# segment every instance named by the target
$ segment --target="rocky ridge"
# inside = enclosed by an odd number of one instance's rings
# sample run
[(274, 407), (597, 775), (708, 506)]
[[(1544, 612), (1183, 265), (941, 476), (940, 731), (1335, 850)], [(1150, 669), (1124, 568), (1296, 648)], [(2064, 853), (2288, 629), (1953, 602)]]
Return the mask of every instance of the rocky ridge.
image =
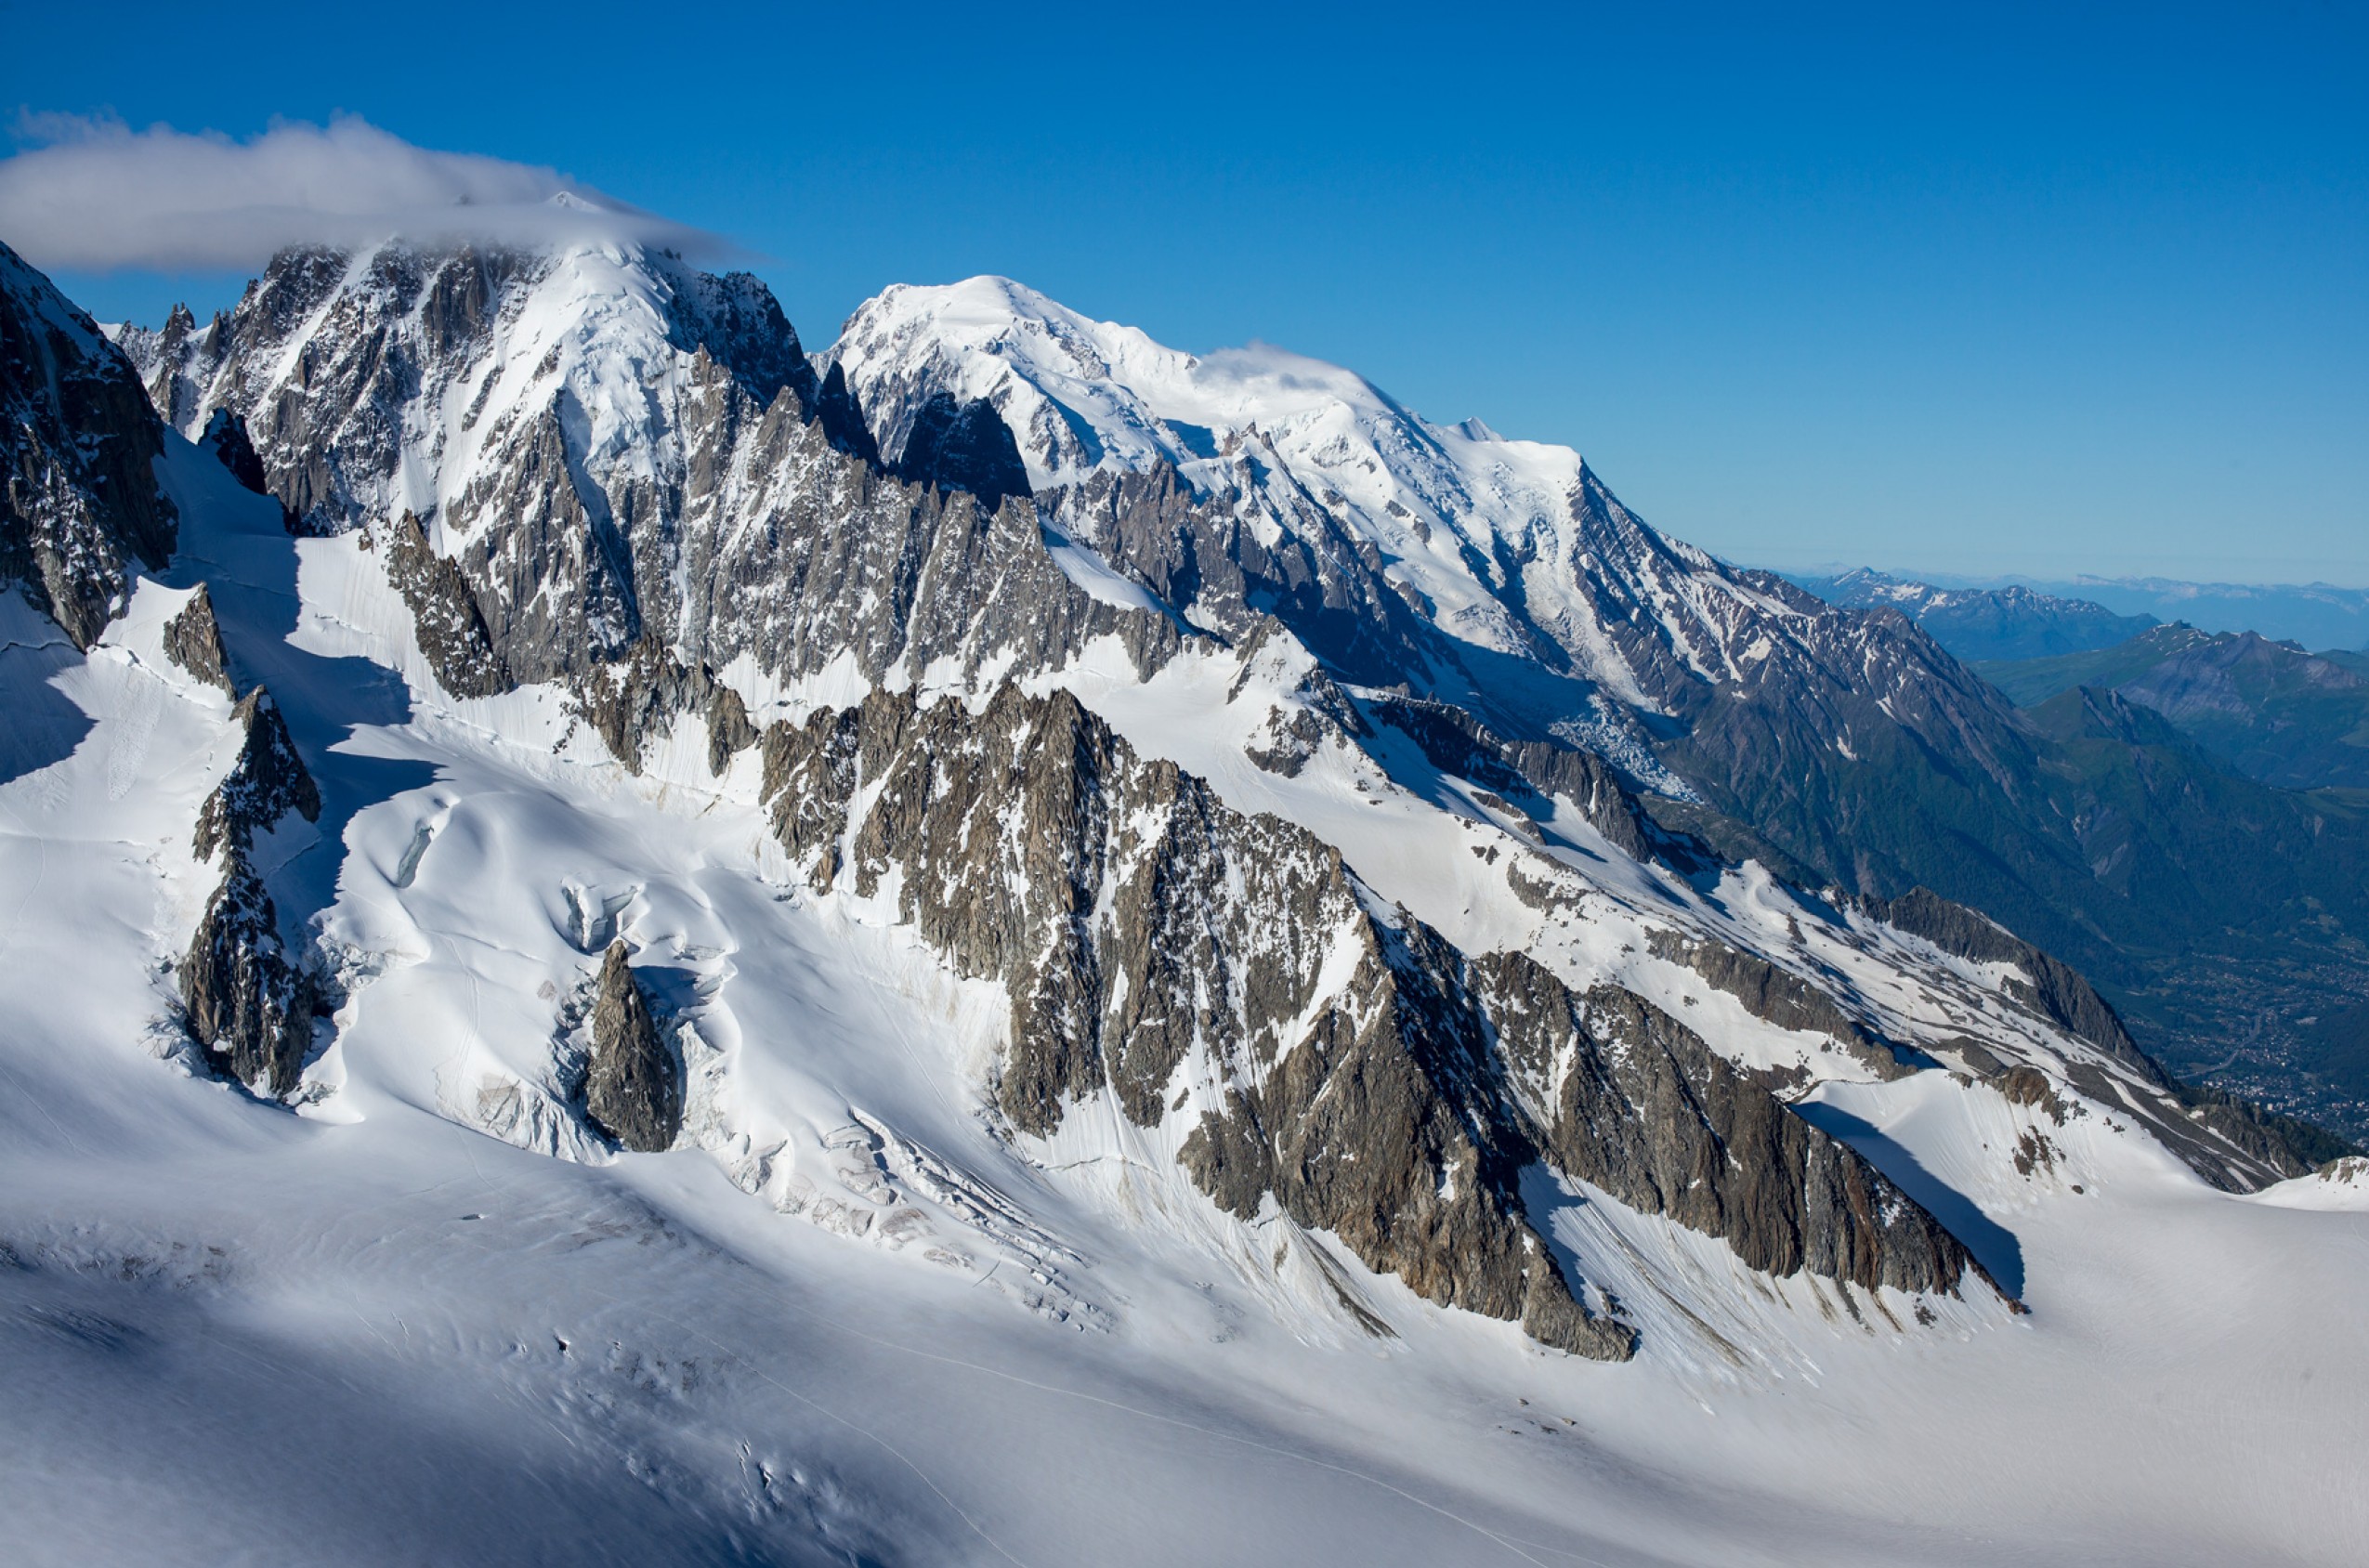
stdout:
[(190, 1033), (229, 1077), (275, 1096), (294, 1090), (311, 1043), (314, 987), (303, 956), (281, 930), (279, 913), (253, 860), (254, 836), (275, 829), (291, 812), (312, 822), (321, 813), (320, 793), (268, 691), (259, 686), (238, 703), (232, 717), (243, 738), (231, 768), (201, 807), (191, 848), (201, 861), (222, 860), (222, 880), (209, 899), (179, 969), (179, 985)]
[(964, 704), (888, 694), (764, 732), (765, 790), (781, 843), (816, 888), (884, 898), (962, 973), (1001, 981), (1011, 996), (1010, 1042), (996, 1101), (1018, 1132), (1049, 1136), (1079, 1103), (1106, 1096), (1138, 1127), (1184, 1118), (1183, 1164), (1215, 1202), (1247, 1220), (1270, 1200), (1433, 1300), (1522, 1323), (1536, 1339), (1584, 1354), (1626, 1356), (1629, 1331), (1578, 1305), (1525, 1214), (1518, 1174), (1541, 1158), (1635, 1205), (1728, 1239), (1753, 1266), (1911, 1291), (1954, 1291), (1972, 1264), (1960, 1244), (1851, 1151), (1807, 1126), (1667, 1015), (1609, 988), (1577, 998), (1539, 966), (1512, 954), (1471, 960), (1404, 911), (1381, 908), (1328, 844), (1276, 818), (1242, 817), (1171, 763), (1144, 760), (1066, 691), (1037, 700), (1005, 686), (975, 716)]
[[(2059, 781), (2087, 770), (2043, 716), (2020, 713), (1917, 625), (1922, 599), (1871, 595), (1863, 608), (1831, 606), (1773, 574), (1736, 569), (1659, 534), (1622, 505), (1576, 451), (1424, 421), (1351, 372), (1268, 349), (1184, 355), (1130, 329), (1090, 320), (1008, 280), (984, 278), (939, 288), (894, 287), (858, 309), (825, 357), (883, 431), (941, 395), (991, 404), (1011, 428), (1053, 524), (1195, 625), (1237, 637), (1250, 616), (1274, 613), (1342, 680), (1453, 704), (1512, 741), (1576, 746), (1601, 753), (1667, 823), (1734, 858), (1758, 857), (1804, 884), (1892, 898), (1922, 884), (1987, 912), (2109, 984), (2161, 1050), (2217, 1061), (2215, 1041), (2273, 1013), (2309, 1015), (2360, 988), (2369, 915), (2352, 869), (2369, 849), (2362, 821), (2341, 811), (2311, 811), (2339, 866), (2279, 830), (2237, 843), (2210, 820), (2167, 821), (2147, 849), (2161, 885), (2142, 892), (2114, 869), (2124, 814), (2068, 796)], [(2114, 765), (2113, 793), (2146, 789), (2144, 759)], [(2055, 612), (2011, 596), (2001, 615)], [(2268, 1000), (2237, 981), (2244, 971), (2271, 983)], [(2297, 891), (2283, 904), (2252, 896), (2266, 885)], [(2265, 799), (2245, 804), (2244, 818), (2279, 815)]]
[(425, 252), (394, 243), (373, 252), (284, 254), (215, 327), (146, 344), (151, 391), (194, 431), (229, 413), (248, 432), (271, 491), (313, 532), (367, 529), (387, 538), (392, 578), (420, 620), (422, 649), (454, 696), (482, 696), (544, 680), (596, 684), (647, 642), (687, 667), (719, 670), (744, 657), (766, 682), (796, 683), (849, 656), (866, 680), (915, 676), (946, 660), (971, 673), (995, 661), (1057, 666), (1094, 636), (1119, 634), (1148, 668), (1173, 651), (1177, 631), (1160, 617), (1098, 600), (1064, 575), (1046, 550), (1031, 508), (997, 503), (998, 424), (958, 407), (883, 464), (838, 376), (817, 377), (770, 295), (748, 277), (709, 278), (658, 252)]
[(200, 681), (236, 699), (238, 696), (207, 585), (200, 583), (185, 607), (164, 624), (164, 647), (167, 659)]
[(1796, 576), (1793, 581), (1829, 603), (1854, 608), (1891, 607), (1908, 616), (1959, 660), (1966, 661), (2032, 659), (2109, 647), (2158, 623), (2153, 616), (2121, 616), (2092, 601), (2038, 592), (2018, 583), (1996, 588), (1948, 589), (1901, 579), (1863, 568), (1832, 576)]
[(131, 365), (91, 320), (4, 243), (0, 243), (0, 571), (85, 649), (125, 607), (135, 570), (162, 568), (177, 547), (177, 508), (159, 488), (152, 464), (164, 451), (162, 427)]

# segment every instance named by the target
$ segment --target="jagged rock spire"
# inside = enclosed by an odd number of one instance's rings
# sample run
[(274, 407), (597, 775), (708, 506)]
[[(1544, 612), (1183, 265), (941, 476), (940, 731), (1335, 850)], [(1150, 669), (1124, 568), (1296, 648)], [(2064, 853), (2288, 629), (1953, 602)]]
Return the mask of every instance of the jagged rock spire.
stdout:
[(656, 1026), (630, 966), (630, 951), (622, 938), (611, 943), (604, 958), (593, 1021), (593, 1046), (585, 1086), (586, 1110), (594, 1123), (628, 1150), (660, 1152), (673, 1145), (682, 1123), (683, 1090), (680, 1064)]

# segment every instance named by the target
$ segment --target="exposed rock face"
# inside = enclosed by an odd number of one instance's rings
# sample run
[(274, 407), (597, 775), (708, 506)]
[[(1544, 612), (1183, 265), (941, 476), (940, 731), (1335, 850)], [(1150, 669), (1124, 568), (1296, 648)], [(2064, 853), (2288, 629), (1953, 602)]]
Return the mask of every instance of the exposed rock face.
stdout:
[(653, 638), (646, 636), (634, 645), (623, 659), (590, 670), (577, 679), (578, 712), (604, 740), (611, 752), (632, 772), (639, 773), (644, 742), (681, 712), (700, 711), (709, 700), (712, 686), (703, 669), (681, 665)]
[(712, 774), (722, 775), (734, 756), (756, 744), (759, 737), (748, 715), (745, 703), (738, 692), (726, 685), (713, 685), (706, 710), (706, 723), (709, 743), (709, 766)]
[(159, 490), (152, 465), (163, 451), (163, 430), (131, 362), (40, 273), (0, 243), (0, 577), (16, 580), (28, 598), (55, 620), (78, 647), (88, 648), (127, 602), (133, 566), (164, 567), (177, 542), (177, 517), (173, 504)]
[(1028, 476), (1012, 435), (991, 404), (981, 399), (960, 403), (949, 395), (941, 392), (923, 402), (891, 461), (895, 473), (910, 481), (973, 492), (984, 506), (993, 507), (1007, 496), (1029, 494)]
[(278, 912), (251, 860), (254, 834), (270, 829), (292, 811), (311, 821), (321, 813), (320, 794), (267, 690), (258, 686), (233, 712), (246, 737), (232, 768), (201, 808), (192, 847), (202, 860), (222, 856), (224, 879), (209, 901), (179, 973), (180, 988), (192, 1034), (229, 1076), (278, 1096), (295, 1088), (310, 1041), (314, 987), (280, 930)]
[(228, 408), (215, 409), (196, 444), (213, 455), (243, 487), (258, 494), (269, 494), (268, 478), (247, 431), (245, 421)]
[(1385, 562), (1370, 542), (1356, 539), (1312, 496), (1282, 496), (1293, 526), (1278, 532), (1242, 514), (1263, 469), (1255, 452), (1244, 450), (1224, 490), (1204, 495), (1165, 464), (1142, 473), (1101, 473), (1046, 500), (1063, 534), (1088, 545), (1190, 621), (1232, 637), (1247, 637), (1268, 614), (1290, 629), (1340, 680), (1378, 686), (1447, 685), (1459, 691), (1470, 684), (1459, 674), (1447, 642), (1384, 576)]
[[(2355, 939), (2369, 931), (2369, 833), (2291, 802), (2268, 850), (2305, 897), (2237, 899), (2200, 849), (2211, 825), (2139, 841), (2111, 791), (2071, 797), (2051, 777), (2063, 748), (1894, 611), (1850, 612), (1660, 536), (1625, 508), (1575, 454), (1428, 425), (1353, 376), (1293, 370), (1289, 415), (1219, 428), (1174, 421), (1130, 390), (1142, 373), (1192, 378), (1191, 359), (995, 284), (1015, 325), (959, 341), (910, 308), (925, 291), (895, 291), (860, 314), (816, 377), (763, 288), (632, 248), (529, 254), (387, 247), (282, 255), (229, 316), (126, 336), (163, 406), (192, 435), (222, 407), (244, 417), (272, 490), (324, 530), (417, 517), (420, 541), (390, 552), (442, 681), (464, 696), (554, 679), (614, 716), (626, 761), (675, 700), (710, 701), (695, 675), (748, 658), (761, 678), (796, 683), (839, 660), (863, 683), (990, 686), (1008, 670), (1058, 670), (1094, 636), (1118, 634), (1145, 671), (1197, 634), (1240, 645), (1272, 618), (1317, 656), (1331, 678), (1462, 708), (1513, 772), (1579, 803), (1608, 836), (1670, 859), (1696, 831), (1731, 858), (1748, 851), (1797, 883), (1896, 895), (1924, 882), (1970, 900), (2120, 986), (2143, 979), (2121, 957), (2177, 952), (2275, 924), (2284, 1000), (2360, 968)], [(1160, 600), (1166, 612), (1106, 604), (1068, 580), (1043, 546), (1048, 526)], [(1328, 739), (1315, 720), (1285, 713), (1253, 760), (1289, 776)], [(1621, 802), (1623, 786), (1701, 795), (1655, 814), (1685, 831), (1663, 832)], [(2205, 996), (2181, 965), (2155, 966), (2164, 994)], [(1005, 435), (1038, 492), (1022, 505), (1006, 461)], [(635, 651), (647, 644), (681, 667), (681, 681)], [(2292, 914), (2324, 906), (2332, 932)], [(898, 480), (910, 455), (932, 483)]]
[(1595, 753), (1543, 741), (1513, 743), (1501, 739), (1460, 707), (1409, 698), (1391, 698), (1371, 704), (1377, 718), (1413, 738), (1429, 761), (1442, 771), (1498, 789), (1561, 797), (1575, 805), (1585, 819), (1615, 845), (1638, 860), (1664, 859), (1691, 869), (1701, 862), (1700, 847), (1681, 842), (1658, 828), (1608, 764)]
[[(1384, 916), (1328, 844), (1278, 819), (1237, 814), (1171, 763), (1143, 760), (1066, 692), (1034, 700), (1005, 686), (977, 716), (952, 700), (923, 708), (894, 693), (765, 732), (765, 791), (781, 843), (817, 885), (872, 896), (893, 884), (899, 913), (963, 973), (1002, 981), (1012, 997), (1011, 1045), (996, 1094), (1021, 1130), (1050, 1134), (1075, 1102), (1106, 1093), (1139, 1126), (1190, 1117), (1182, 1157), (1198, 1186), (1245, 1218), (1271, 1198), (1302, 1224), (1331, 1230), (1369, 1266), (1394, 1273), (1431, 1300), (1523, 1323), (1541, 1340), (1588, 1355), (1626, 1355), (1630, 1330), (1583, 1311), (1527, 1218), (1517, 1190), (1520, 1170), (1554, 1151), (1561, 1169), (1650, 1196), (1648, 1208), (1746, 1241), (1762, 1265), (1919, 1289), (1953, 1289), (1966, 1266), (1962, 1248), (1849, 1151), (1800, 1122), (1676, 1025), (1630, 1020), (1606, 998), (1583, 1013), (1541, 969), (1465, 958), (1404, 911)], [(1658, 1079), (1552, 1073), (1603, 1019), (1647, 1038), (1671, 1065)], [(1648, 1148), (1594, 1159), (1591, 1130), (1651, 1102), (1671, 1128)], [(1523, 1030), (1527, 1089), (1518, 1093), (1497, 1038)], [(1775, 1162), (1747, 1176), (1729, 1169), (1734, 1157)], [(1695, 1107), (1694, 1131), (1675, 1124), (1673, 1104)]]
[(1851, 1014), (1831, 996), (1801, 977), (1764, 959), (1716, 941), (1693, 941), (1658, 928), (1650, 936), (1651, 950), (1657, 956), (1686, 965), (1714, 987), (1736, 998), (1751, 1014), (1784, 1028), (1828, 1035), (1884, 1080), (1897, 1079), (1914, 1071), (1885, 1038)]
[(277, 910), (244, 853), (235, 848), (229, 855), (224, 880), (211, 898), (178, 973), (180, 988), (191, 1032), (227, 1075), (276, 1096), (295, 1089), (310, 1042), (313, 987), (280, 934)]
[(1507, 1095), (1484, 1011), (1458, 982), (1459, 957), (1433, 933), (1410, 921), (1401, 933), (1369, 924), (1358, 968), (1340, 996), (1321, 1000), (1314, 1024), (1269, 1069), (1225, 1092), (1223, 1109), (1206, 1114), (1186, 1138), (1180, 1156), (1201, 1187), (1237, 1217), (1252, 1219), (1270, 1196), (1302, 1224), (1331, 1228), (1370, 1267), (1394, 1274), (1428, 1300), (1520, 1323), (1539, 1341), (1595, 1359), (1624, 1360), (1634, 1352), (1635, 1330), (1581, 1308), (1516, 1196), (1520, 1171), (1540, 1156), (1533, 1129)]
[[(2273, 1181), (2303, 1174), (2314, 1169), (2320, 1148), (2349, 1146), (2320, 1128), (2267, 1112), (2239, 1097), (2212, 1087), (2181, 1082), (2173, 1089), (2174, 1104), (2141, 1118), (2209, 1182), (2229, 1191), (2255, 1191)], [(2218, 1146), (2177, 1126), (2175, 1117), (2205, 1130), (2219, 1141)]]
[[(1436, 1031), (1405, 1000), (1389, 930), (1369, 915), (1335, 850), (1271, 817), (1243, 818), (1168, 762), (1144, 762), (1065, 691), (1036, 702), (1006, 686), (975, 719), (957, 701), (918, 710), (910, 697), (880, 693), (857, 708), (766, 732), (766, 790), (782, 843), (818, 884), (870, 895), (897, 873), (900, 911), (964, 973), (1002, 980), (1013, 997), (1012, 1040), (998, 1103), (1023, 1131), (1051, 1133), (1073, 1102), (1106, 1091), (1139, 1126), (1162, 1122), (1179, 1081), (1206, 1109), (1185, 1156), (1197, 1181), (1224, 1206), (1250, 1214), (1271, 1191), (1302, 1223), (1331, 1228), (1371, 1266), (1396, 1271), (1432, 1299), (1506, 1318), (1534, 1317), (1563, 1349), (1625, 1355), (1629, 1331), (1587, 1318), (1525, 1217), (1514, 1186), (1521, 1143), (1489, 1100), (1486, 1062), (1431, 1050)], [(846, 817), (860, 784), (872, 804), (860, 822)], [(1444, 1193), (1442, 1171), (1468, 1177)]]
[(2001, 1075), (1996, 1084), (2000, 1092), (2010, 1104), (2038, 1107), (2061, 1126), (2066, 1118), (2066, 1110), (2047, 1075), (2029, 1065), (2019, 1065)]
[(199, 680), (236, 699), (236, 687), (228, 672), (228, 661), (207, 586), (201, 582), (185, 608), (166, 621), (164, 630), (164, 647), (167, 658)]
[(442, 687), (456, 698), (482, 698), (508, 691), (515, 684), (496, 649), (465, 573), (454, 563), (434, 553), (416, 517), (408, 511), (387, 529), (387, 577), (413, 614), (415, 642)]
[(257, 686), (233, 711), (233, 720), (242, 727), (245, 740), (232, 768), (202, 806), (192, 841), (198, 858), (210, 860), (225, 843), (242, 856), (249, 850), (254, 833), (269, 829), (292, 810), (309, 821), (318, 819), (321, 804), (317, 787), (294, 746), (281, 712), (266, 688)]
[[(825, 358), (844, 372), (879, 432), (898, 432), (936, 398), (990, 400), (1014, 434), (1052, 526), (1158, 595), (1182, 619), (1232, 639), (1261, 610), (1277, 616), (1343, 682), (1453, 703), (1516, 743), (1560, 739), (1602, 752), (1629, 783), (1692, 798), (1655, 816), (1737, 860), (1748, 854), (1799, 886), (1896, 896), (1921, 883), (1984, 911), (2104, 982), (2148, 997), (2147, 1035), (2195, 1061), (2218, 1060), (2228, 1037), (2262, 1020), (2325, 1015), (2369, 984), (2369, 824), (2294, 791), (2225, 789), (2111, 713), (2019, 712), (1904, 614), (1920, 601), (1879, 593), (1865, 610), (1827, 605), (1769, 573), (1735, 569), (1647, 527), (1571, 451), (1501, 440), (1484, 427), (1433, 425), (1346, 370), (1256, 351), (1203, 359), (1162, 347), (1133, 329), (1092, 320), (1007, 280), (982, 278), (941, 288), (893, 287), (857, 309)], [(2225, 756), (2361, 765), (2359, 713), (2327, 706), (2333, 665), (2269, 720), (2215, 731)], [(2191, 666), (2151, 697), (2184, 712), (2276, 688), (2259, 644), (2221, 669)], [(2362, 1084), (2329, 1085), (2331, 1106), (2359, 1103)], [(2138, 755), (2090, 744), (2111, 736)]]
[[(243, 419), (227, 408), (216, 408), (196, 442), (200, 449), (209, 452), (246, 489), (259, 495), (271, 496), (268, 477), (253, 445)], [(291, 534), (303, 531), (297, 515), (283, 503), (281, 507), (283, 525)]]
[(622, 939), (611, 943), (604, 958), (593, 1022), (593, 1044), (585, 1085), (586, 1111), (594, 1123), (628, 1150), (655, 1153), (671, 1147), (681, 1129), (683, 1100), (682, 1068), (674, 1053), (659, 1031), (631, 970), (629, 950)]
[(1747, 1264), (1782, 1276), (1805, 1271), (1873, 1288), (1950, 1292), (1969, 1271), (1988, 1279), (1955, 1236), (1850, 1148), (1806, 1124), (1666, 1013), (1615, 987), (1599, 987), (1577, 995), (1525, 956), (1506, 953), (1476, 960), (1477, 978), (1520, 1082), (1546, 1125), (1545, 1151), (1558, 1168), (1606, 1190), (1626, 1204), (1724, 1238)]
[(603, 726), (630, 764), (648, 725), (707, 697), (705, 682), (667, 679), (646, 647), (697, 673), (749, 654), (766, 673), (792, 681), (844, 658), (868, 680), (949, 665), (968, 674), (1000, 663), (1057, 669), (1093, 637), (1117, 634), (1145, 671), (1170, 658), (1184, 635), (1168, 617), (1093, 598), (1054, 564), (1031, 507), (993, 498), (1026, 490), (993, 411), (957, 411), (923, 440), (930, 483), (907, 483), (884, 470), (842, 374), (818, 383), (769, 294), (752, 279), (706, 277), (659, 253), (425, 251), (391, 244), (363, 255), (299, 250), (280, 255), (216, 331), (187, 339), (182, 356), (192, 422), (226, 409), (244, 419), (270, 489), (316, 532), (368, 526), (387, 542), (389, 574), (415, 614), (422, 649), (448, 691), (469, 698), (556, 679), (630, 722)]
[(160, 331), (126, 325), (115, 340), (137, 369), (159, 416), (171, 427), (193, 437), (203, 424), (199, 404), (203, 390), (192, 377), (192, 367), (202, 365), (210, 369), (219, 357), (218, 342), (225, 320), (219, 313), (202, 330), (186, 305), (175, 305)]
[(835, 363), (829, 367), (818, 388), (816, 416), (827, 438), (836, 449), (850, 454), (870, 465), (879, 465), (882, 458), (874, 437), (864, 416), (859, 403), (848, 385), (843, 370)]

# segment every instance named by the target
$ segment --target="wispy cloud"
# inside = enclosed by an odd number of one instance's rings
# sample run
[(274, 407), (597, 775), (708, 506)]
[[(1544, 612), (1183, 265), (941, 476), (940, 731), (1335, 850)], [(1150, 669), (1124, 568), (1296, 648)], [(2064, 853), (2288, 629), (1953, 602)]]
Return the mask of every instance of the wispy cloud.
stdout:
[(26, 113), (14, 128), (21, 150), (0, 162), (0, 237), (44, 268), (167, 270), (253, 269), (287, 244), (315, 243), (352, 246), (399, 235), (424, 242), (460, 241), (530, 245), (584, 239), (624, 239), (708, 254), (730, 249), (716, 237), (630, 206), (545, 167), (417, 147), (357, 117), (282, 123), (246, 141), (158, 124), (137, 132), (116, 119)]

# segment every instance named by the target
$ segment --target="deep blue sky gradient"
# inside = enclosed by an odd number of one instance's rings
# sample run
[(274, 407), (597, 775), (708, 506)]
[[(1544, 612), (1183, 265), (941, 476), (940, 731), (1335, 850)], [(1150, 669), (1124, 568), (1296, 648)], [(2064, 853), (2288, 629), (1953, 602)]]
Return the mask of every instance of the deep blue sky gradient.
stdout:
[[(1262, 339), (1352, 366), (1425, 414), (1577, 445), (1643, 516), (1733, 559), (2060, 575), (2076, 571), (2369, 583), (2369, 26), (2359, 6), (1800, 8), (1425, 7), (170, 7), (0, 3), (0, 109), (98, 112), (246, 137), (272, 121), (353, 112), (419, 144), (534, 162), (744, 244), (812, 346), (885, 283), (998, 272), (1192, 350)], [(63, 276), (95, 314), (156, 320), (176, 294), (227, 304), (236, 279)]]

